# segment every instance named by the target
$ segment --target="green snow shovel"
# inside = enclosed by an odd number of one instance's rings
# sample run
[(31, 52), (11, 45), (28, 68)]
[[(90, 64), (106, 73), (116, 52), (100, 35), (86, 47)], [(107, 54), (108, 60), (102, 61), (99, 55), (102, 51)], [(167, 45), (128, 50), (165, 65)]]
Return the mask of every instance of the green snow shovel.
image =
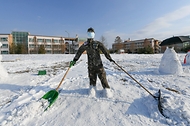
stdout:
[(49, 104), (49, 106), (43, 111), (45, 111), (55, 102), (58, 97), (59, 93), (58, 90), (61, 85), (69, 70), (71, 66), (70, 66), (67, 70), (61, 81), (58, 86), (55, 90), (51, 90), (46, 93), (42, 98), (48, 100)]

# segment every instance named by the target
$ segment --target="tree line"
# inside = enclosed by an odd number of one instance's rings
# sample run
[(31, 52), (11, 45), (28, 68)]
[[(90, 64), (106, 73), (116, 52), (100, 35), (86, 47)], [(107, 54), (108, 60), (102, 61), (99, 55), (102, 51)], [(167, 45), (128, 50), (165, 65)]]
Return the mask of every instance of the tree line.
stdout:
[[(24, 43), (16, 43), (18, 44), (12, 43), (10, 47), (10, 54), (28, 54), (28, 45)], [(38, 54), (45, 54), (46, 53), (45, 46), (44, 45), (40, 45), (36, 52)]]

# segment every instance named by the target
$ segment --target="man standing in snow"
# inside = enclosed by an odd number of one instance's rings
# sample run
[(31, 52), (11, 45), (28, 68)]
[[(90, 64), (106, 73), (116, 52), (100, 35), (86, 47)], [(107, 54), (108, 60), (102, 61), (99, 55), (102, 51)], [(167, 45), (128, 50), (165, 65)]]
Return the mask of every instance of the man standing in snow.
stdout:
[(102, 86), (104, 89), (104, 93), (106, 97), (111, 97), (110, 91), (110, 87), (108, 84), (106, 77), (106, 73), (104, 69), (100, 55), (100, 51), (102, 51), (107, 59), (111, 62), (115, 62), (111, 57), (108, 52), (107, 50), (101, 42), (97, 41), (94, 40), (95, 34), (95, 32), (93, 28), (89, 28), (87, 31), (88, 38), (86, 42), (85, 41), (83, 45), (81, 45), (74, 58), (73, 61), (70, 62), (70, 66), (73, 66), (80, 57), (83, 52), (85, 51), (87, 52), (88, 60), (88, 71), (90, 83), (90, 86), (89, 95), (95, 95), (96, 88), (96, 84), (97, 76), (98, 76), (101, 82)]

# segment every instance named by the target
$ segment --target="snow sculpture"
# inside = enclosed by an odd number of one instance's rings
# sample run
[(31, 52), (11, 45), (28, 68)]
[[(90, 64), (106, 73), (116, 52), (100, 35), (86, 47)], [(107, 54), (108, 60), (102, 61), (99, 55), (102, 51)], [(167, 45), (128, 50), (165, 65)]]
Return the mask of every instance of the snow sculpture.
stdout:
[(184, 59), (184, 64), (190, 64), (190, 51), (188, 51)]
[(159, 71), (160, 73), (169, 74), (178, 74), (183, 73), (183, 70), (182, 65), (178, 57), (176, 52), (175, 51), (173, 47), (172, 48), (168, 48), (168, 46), (164, 53), (162, 57), (161, 62), (159, 67)]

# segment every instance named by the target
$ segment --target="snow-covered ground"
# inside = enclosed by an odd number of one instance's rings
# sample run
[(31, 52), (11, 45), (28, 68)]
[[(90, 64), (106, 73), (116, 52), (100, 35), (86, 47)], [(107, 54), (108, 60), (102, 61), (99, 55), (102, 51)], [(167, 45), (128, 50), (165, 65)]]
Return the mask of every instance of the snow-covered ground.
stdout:
[[(42, 103), (45, 101), (40, 99), (43, 95), (49, 91), (56, 88), (68, 68), (69, 62), (73, 59), (74, 55), (70, 54), (64, 55), (65, 54), (55, 55), (3, 55), (0, 64), (5, 70), (0, 71), (2, 76), (7, 70), (8, 76), (6, 77), (0, 77), (0, 125), (3, 126), (98, 126), (159, 126), (165, 126), (169, 125), (186, 126), (190, 125), (190, 65), (182, 64), (183, 72), (178, 74), (164, 74), (159, 72), (159, 67), (163, 54), (155, 54), (149, 55), (139, 54), (111, 54), (112, 58), (135, 78), (139, 82), (153, 94), (156, 95), (160, 88), (163, 99), (164, 114), (169, 118), (166, 118), (160, 114), (157, 106), (158, 104), (156, 100), (126, 74), (113, 63), (111, 63), (102, 55), (103, 63), (107, 74), (107, 78), (112, 91), (113, 97), (109, 98), (104, 97), (102, 87), (99, 79), (97, 82), (97, 89), (96, 96), (92, 97), (88, 95), (89, 82), (87, 68), (87, 56), (83, 54), (76, 65), (71, 68), (60, 88), (59, 97), (51, 107), (45, 112)], [(47, 75), (38, 75), (38, 70), (47, 70)], [(179, 59), (182, 63), (186, 54), (178, 54)]]

